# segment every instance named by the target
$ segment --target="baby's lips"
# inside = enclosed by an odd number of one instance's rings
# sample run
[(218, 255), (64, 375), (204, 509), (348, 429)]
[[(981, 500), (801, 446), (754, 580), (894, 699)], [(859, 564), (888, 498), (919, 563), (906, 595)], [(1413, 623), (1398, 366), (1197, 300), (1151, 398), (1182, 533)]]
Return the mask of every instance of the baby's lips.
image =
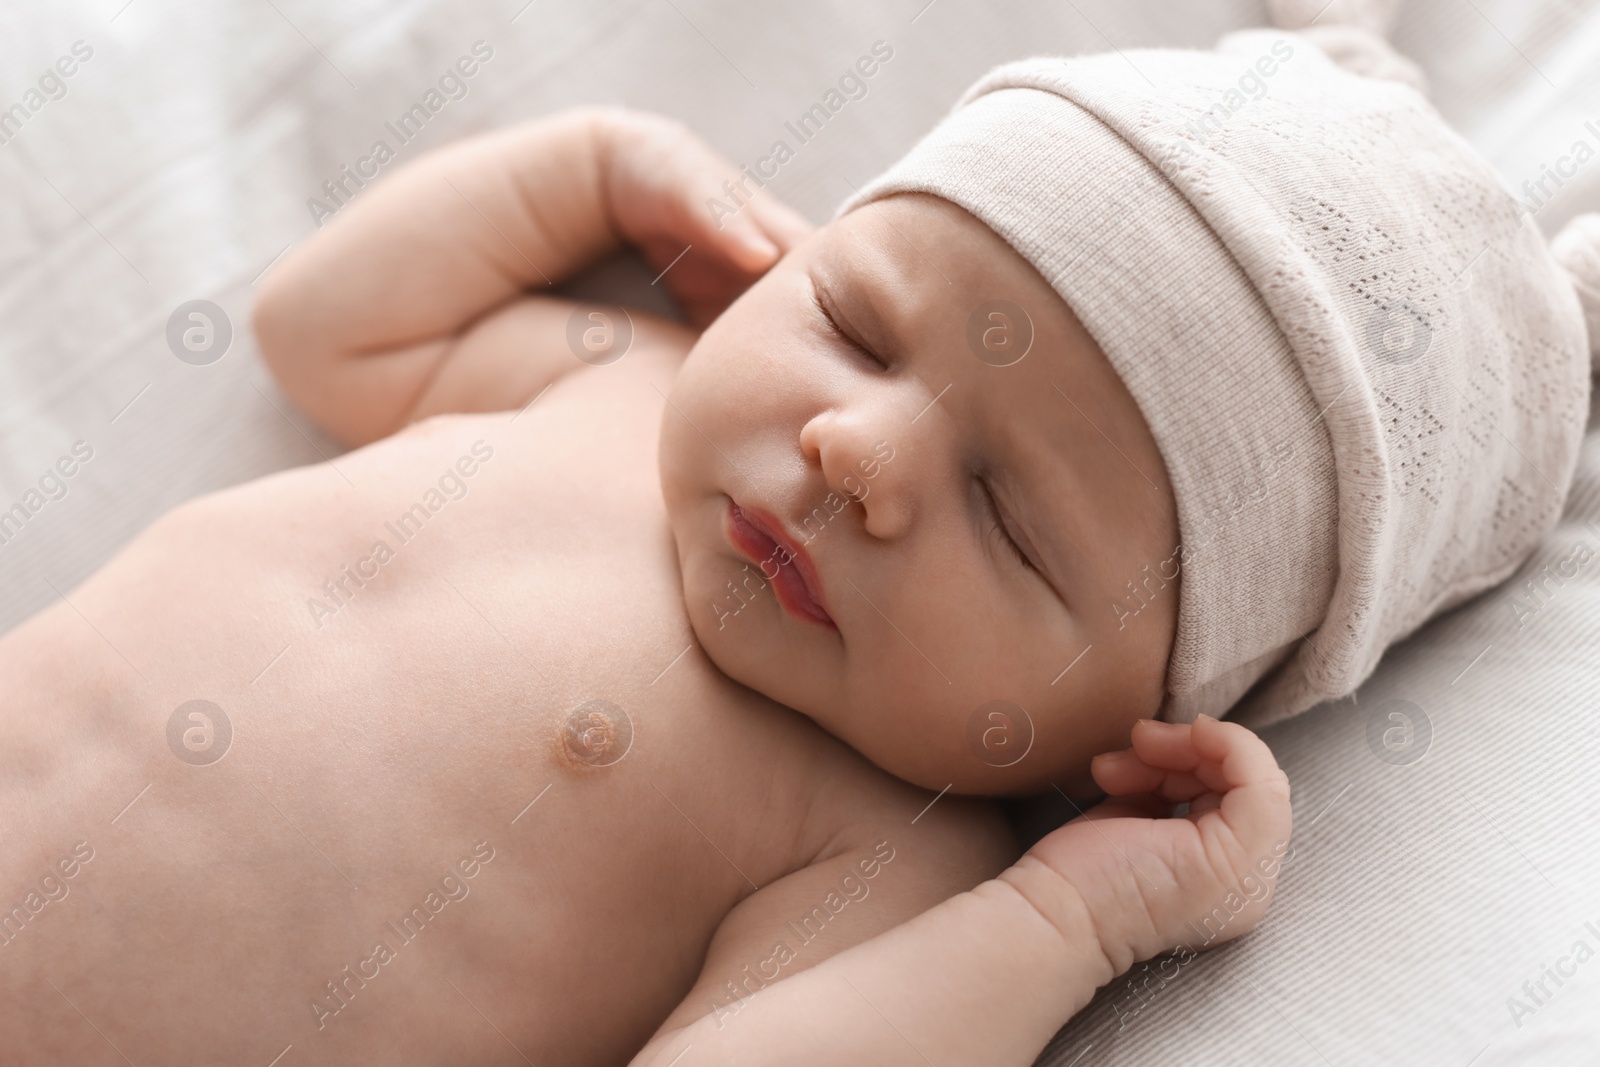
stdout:
[[(760, 563), (762, 575), (774, 583), (775, 593), (786, 608), (806, 615), (829, 628), (838, 629), (824, 603), (822, 586), (815, 567), (799, 546), (790, 539), (783, 523), (774, 516), (746, 508), (730, 498), (729, 515), (734, 524), (754, 531), (762, 543), (759, 549), (752, 546), (742, 549), (754, 559), (755, 554), (770, 553)], [(774, 562), (777, 569), (771, 574), (767, 573), (767, 562)]]

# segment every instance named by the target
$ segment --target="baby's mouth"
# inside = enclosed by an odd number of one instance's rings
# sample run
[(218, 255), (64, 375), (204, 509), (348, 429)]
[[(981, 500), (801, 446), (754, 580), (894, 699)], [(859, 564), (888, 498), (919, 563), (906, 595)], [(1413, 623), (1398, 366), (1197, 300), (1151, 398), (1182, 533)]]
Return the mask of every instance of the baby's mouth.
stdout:
[(837, 626), (823, 605), (819, 578), (812, 562), (799, 545), (786, 536), (781, 522), (758, 510), (743, 508), (730, 498), (725, 524), (725, 534), (731, 545), (761, 569), (762, 577), (770, 581), (781, 605), (793, 615), (836, 631)]

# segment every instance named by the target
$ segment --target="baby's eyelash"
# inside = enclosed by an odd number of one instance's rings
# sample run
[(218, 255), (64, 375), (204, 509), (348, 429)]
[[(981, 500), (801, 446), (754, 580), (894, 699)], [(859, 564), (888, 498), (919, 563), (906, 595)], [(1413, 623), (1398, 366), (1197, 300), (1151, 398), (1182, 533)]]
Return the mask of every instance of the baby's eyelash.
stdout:
[(887, 364), (873, 352), (860, 344), (842, 329), (821, 299), (814, 292), (813, 297), (814, 305), (833, 332), (845, 343), (866, 359), (878, 367), (887, 370)]
[(987, 504), (988, 516), (988, 535), (990, 539), (1000, 541), (1007, 552), (1013, 559), (1029, 569), (1033, 569), (1033, 565), (1005, 527), (1000, 515), (998, 504), (987, 482), (979, 478), (979, 485), (983, 492)]

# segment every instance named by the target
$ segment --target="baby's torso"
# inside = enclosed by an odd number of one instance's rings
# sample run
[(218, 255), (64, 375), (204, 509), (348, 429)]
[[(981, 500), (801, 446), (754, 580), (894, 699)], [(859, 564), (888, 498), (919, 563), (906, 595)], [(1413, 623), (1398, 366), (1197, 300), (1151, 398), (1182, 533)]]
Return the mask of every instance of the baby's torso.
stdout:
[(0, 743), (12, 768), (2, 777), (1, 906), (0, 1041), (47, 1062), (98, 1062), (111, 1042), (134, 1061), (272, 1062), (288, 1045), (295, 1063), (504, 1061), (510, 1044), (539, 1065), (614, 1062), (641, 1043), (692, 983), (711, 933), (738, 899), (809, 861), (845, 821), (899, 809), (914, 795), (798, 716), (721, 676), (698, 649), (686, 619), (658, 485), (654, 448), (672, 361), (643, 356), (562, 379), (524, 413), (436, 418), (369, 448), (203, 499), (161, 520), (87, 584), (0, 641), (8, 709), (0, 713)]

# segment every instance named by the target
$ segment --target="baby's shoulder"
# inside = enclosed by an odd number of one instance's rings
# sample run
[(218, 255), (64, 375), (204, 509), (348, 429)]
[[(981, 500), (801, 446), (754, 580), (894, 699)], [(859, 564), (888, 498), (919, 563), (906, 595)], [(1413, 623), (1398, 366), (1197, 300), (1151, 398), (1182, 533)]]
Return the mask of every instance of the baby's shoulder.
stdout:
[(786, 874), (771, 880), (738, 903), (723, 919), (710, 944), (699, 979), (661, 1029), (666, 1033), (711, 1013), (719, 1023), (743, 1010), (749, 996), (780, 977), (790, 977), (906, 922), (946, 900), (998, 875), (1019, 853), (1011, 834), (993, 802), (931, 793), (893, 778), (840, 744), (835, 760), (820, 761), (800, 840), (813, 839)]

